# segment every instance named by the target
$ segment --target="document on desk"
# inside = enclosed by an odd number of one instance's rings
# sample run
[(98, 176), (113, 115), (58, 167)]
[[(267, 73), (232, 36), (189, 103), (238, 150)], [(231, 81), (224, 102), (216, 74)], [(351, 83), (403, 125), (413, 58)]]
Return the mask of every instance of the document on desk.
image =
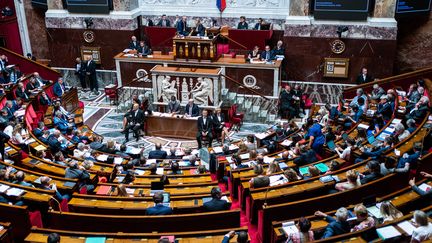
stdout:
[(118, 165), (122, 164), (123, 160), (123, 158), (121, 157), (115, 157), (114, 160), (114, 164)]
[(283, 146), (287, 146), (287, 147), (291, 145), (293, 142), (293, 141), (289, 139), (285, 139), (281, 144)]
[(6, 191), (10, 188), (10, 186), (2, 184), (0, 184), (0, 193), (4, 193)]
[(358, 128), (367, 129), (369, 128), (369, 125), (361, 123), (358, 125)]
[(419, 189), (423, 191), (428, 192), (432, 187), (429, 185), (425, 183), (423, 183), (417, 187), (419, 188)]
[(401, 236), (401, 233), (393, 226), (385, 226), (387, 227), (378, 228), (376, 231), (380, 238), (385, 240), (386, 239), (390, 239), (396, 237)]
[(268, 163), (267, 164), (271, 163), (276, 159), (273, 157), (264, 156), (264, 163)]
[(14, 196), (17, 197), (22, 195), (25, 191), (21, 189), (17, 188), (11, 188), (6, 191), (6, 195), (10, 196)]
[(240, 154), (240, 156), (239, 157), (243, 160), (249, 159), (250, 158), (250, 154), (248, 153), (244, 153), (246, 154)]
[(299, 232), (299, 231), (294, 221), (288, 221), (290, 222), (286, 222), (282, 224), (282, 228), (285, 233), (289, 235), (291, 234), (295, 234), (295, 233)]
[(216, 153), (223, 153), (223, 148), (220, 146), (216, 146), (218, 147), (213, 147), (213, 151)]
[(396, 225), (408, 234), (408, 235), (412, 235), (413, 231), (417, 228), (414, 226), (413, 226), (411, 222), (407, 220), (402, 222), (401, 222)]
[(156, 174), (161, 175), (165, 174), (164, 173), (164, 168), (157, 168), (156, 173)]
[(87, 237), (85, 241), (85, 243), (105, 243), (106, 239), (105, 237)]
[(267, 137), (267, 135), (268, 137), (270, 133), (265, 132), (263, 133), (257, 133), (256, 132), (255, 137), (261, 140)]
[(104, 154), (102, 154), (96, 157), (96, 159), (100, 161), (107, 161), (108, 157), (108, 155)]

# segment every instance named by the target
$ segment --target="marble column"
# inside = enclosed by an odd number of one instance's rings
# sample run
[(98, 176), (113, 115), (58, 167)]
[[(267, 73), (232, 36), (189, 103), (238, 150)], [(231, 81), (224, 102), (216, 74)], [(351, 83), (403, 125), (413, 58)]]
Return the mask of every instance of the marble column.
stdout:
[(26, 16), (26, 14), (23, 1), (15, 0), (14, 1), (16, 14), (17, 18), (18, 26), (21, 42), (21, 44), (23, 51), (22, 55), (26, 55), (26, 53), (32, 53), (31, 43), (30, 40), (27, 23)]
[(114, 11), (130, 11), (135, 9), (139, 7), (138, 0), (113, 0), (113, 7)]
[(309, 0), (292, 0), (290, 1), (289, 14), (291, 16), (308, 16), (309, 14)]
[(395, 14), (396, 2), (396, 0), (375, 0), (375, 6), (374, 10), (373, 17), (378, 18), (394, 18)]
[(59, 9), (57, 10), (63, 9), (63, 4), (62, 0), (47, 0), (48, 9)]

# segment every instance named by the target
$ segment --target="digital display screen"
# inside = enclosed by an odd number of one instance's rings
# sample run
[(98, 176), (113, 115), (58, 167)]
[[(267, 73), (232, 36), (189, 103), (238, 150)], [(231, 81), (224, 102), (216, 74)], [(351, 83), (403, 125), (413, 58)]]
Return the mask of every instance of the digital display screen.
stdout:
[(369, 0), (315, 0), (314, 7), (314, 17), (317, 19), (322, 19), (345, 20), (366, 20), (368, 15), (370, 2)]
[(47, 9), (47, 0), (33, 0), (31, 1), (32, 5), (33, 6), (35, 7)]
[(67, 8), (69, 12), (80, 13), (109, 13), (110, 9), (110, 1), (112, 0), (66, 0), (66, 2)]
[(396, 13), (398, 14), (409, 13), (428, 12), (431, 10), (431, 0), (398, 0), (397, 2), (396, 9)]

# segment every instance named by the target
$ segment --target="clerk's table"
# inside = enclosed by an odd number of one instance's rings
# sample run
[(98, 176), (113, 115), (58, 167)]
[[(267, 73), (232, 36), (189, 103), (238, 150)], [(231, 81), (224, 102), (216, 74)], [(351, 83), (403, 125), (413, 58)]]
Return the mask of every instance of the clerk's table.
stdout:
[(154, 113), (146, 118), (147, 126), (147, 135), (151, 136), (170, 137), (174, 138), (195, 139), (198, 131), (197, 128), (197, 121), (198, 117), (186, 117), (183, 115), (174, 115), (167, 113), (152, 112)]

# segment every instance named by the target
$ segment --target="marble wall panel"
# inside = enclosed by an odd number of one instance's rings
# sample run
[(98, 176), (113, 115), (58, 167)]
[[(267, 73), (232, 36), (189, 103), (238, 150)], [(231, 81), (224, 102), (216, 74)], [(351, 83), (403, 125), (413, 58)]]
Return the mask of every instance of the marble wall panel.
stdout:
[(373, 16), (379, 18), (393, 18), (395, 15), (396, 4), (396, 0), (375, 0), (375, 4)]
[[(138, 23), (136, 19), (125, 19), (103, 18), (93, 17), (93, 24), (92, 29), (109, 30), (134, 30), (138, 28)], [(84, 21), (86, 17), (68, 17), (62, 18), (46, 17), (45, 22), (46, 28), (54, 28), (77, 29), (81, 29), (86, 27)]]
[(49, 50), (48, 41), (47, 42), (48, 36), (45, 27), (45, 11), (41, 9), (37, 8), (33, 8), (31, 1), (24, 1), (24, 5), (26, 18), (28, 29), (29, 37), (31, 44), (32, 52), (35, 57), (45, 59), (50, 59), (50, 54)]
[(49, 0), (47, 1), (48, 9), (63, 9), (63, 4), (62, 0)]

